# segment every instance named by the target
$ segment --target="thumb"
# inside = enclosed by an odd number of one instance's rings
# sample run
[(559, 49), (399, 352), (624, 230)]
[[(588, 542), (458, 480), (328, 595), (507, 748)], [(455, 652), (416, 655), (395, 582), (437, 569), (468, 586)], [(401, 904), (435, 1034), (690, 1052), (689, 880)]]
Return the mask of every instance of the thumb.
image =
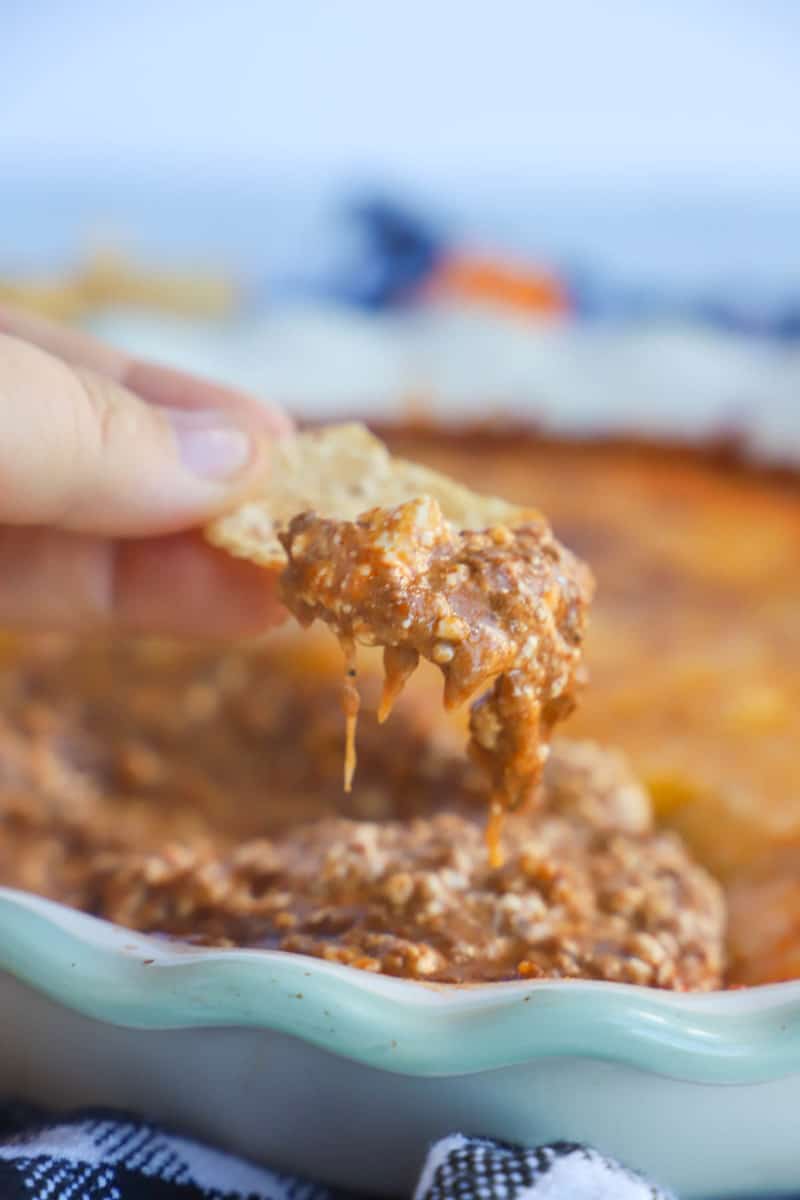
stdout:
[(140, 536), (170, 532), (198, 523), (247, 494), (265, 469), (269, 443), (267, 427), (259, 425), (257, 414), (226, 410), (151, 405), (110, 378), (79, 367), (72, 367), (26, 342), (0, 334), (0, 523), (54, 526), (66, 530), (110, 536)]

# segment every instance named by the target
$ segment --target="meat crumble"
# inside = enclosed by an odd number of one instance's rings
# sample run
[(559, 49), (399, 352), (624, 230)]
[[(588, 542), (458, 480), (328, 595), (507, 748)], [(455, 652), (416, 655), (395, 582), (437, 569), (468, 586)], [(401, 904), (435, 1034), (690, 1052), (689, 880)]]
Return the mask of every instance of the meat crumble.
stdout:
[[(337, 664), (320, 645), (303, 664), (303, 640), (217, 652), (158, 643), (77, 645), (65, 640), (25, 643), (0, 675), (0, 810), (0, 877), (5, 884), (33, 890), (138, 930), (208, 945), (276, 948), (409, 978), (447, 982), (573, 977), (618, 980), (675, 989), (717, 987), (723, 967), (724, 910), (718, 888), (671, 834), (653, 832), (648, 799), (619, 756), (586, 743), (557, 742), (545, 768), (538, 807), (510, 814), (501, 835), (506, 863), (496, 871), (487, 862), (482, 830), (485, 807), (481, 772), (460, 754), (457, 736), (442, 723), (437, 697), (424, 687), (399, 697), (390, 739), (370, 717), (362, 723), (360, 772), (349, 796), (341, 791)], [(374, 679), (367, 670), (362, 684), (371, 703)]]
[[(115, 921), (139, 929), (162, 928), (211, 943), (265, 946), (316, 956), (370, 971), (442, 982), (468, 982), (531, 978), (593, 978), (684, 990), (718, 987), (722, 971), (723, 904), (717, 887), (701, 869), (691, 864), (675, 835), (652, 833), (646, 800), (616, 761), (593, 746), (563, 744), (545, 775), (545, 809), (534, 822), (523, 814), (508, 821), (505, 836), (505, 864), (499, 872), (488, 867), (478, 824), (453, 813), (380, 823), (331, 818), (290, 831), (280, 839), (245, 842), (227, 855), (176, 845), (154, 855), (102, 855), (95, 860), (89, 885), (96, 906)], [(594, 790), (595, 773), (604, 781), (606, 791)]]
[(384, 647), (385, 683), (378, 716), (383, 721), (422, 655), (439, 667), (445, 679), (444, 702), (449, 709), (461, 705), (489, 687), (472, 706), (469, 751), (490, 779), (490, 864), (500, 866), (500, 815), (528, 800), (540, 779), (554, 725), (572, 710), (587, 608), (593, 587), (589, 570), (557, 542), (544, 519), (513, 528), (500, 524), (480, 532), (460, 531), (445, 519), (437, 501), (429, 497), (368, 511), (355, 520), (335, 520), (307, 512), (294, 518), (281, 538), (289, 561), (280, 579), (284, 602), (304, 626), (319, 618), (335, 632), (345, 648), (348, 667), (345, 696), (349, 732), (345, 784), (350, 785), (354, 763), (353, 742), (357, 701), (352, 683), (355, 642)]

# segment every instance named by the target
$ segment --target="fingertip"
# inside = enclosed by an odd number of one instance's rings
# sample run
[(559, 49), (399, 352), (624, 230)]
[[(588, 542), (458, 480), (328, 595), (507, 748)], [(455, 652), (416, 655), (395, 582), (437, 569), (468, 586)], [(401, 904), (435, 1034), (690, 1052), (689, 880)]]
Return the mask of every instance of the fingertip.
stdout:
[[(97, 345), (81, 350), (74, 331), (54, 329), (30, 320), (24, 328), (16, 319), (9, 335), (0, 334), (0, 426), (0, 517), (8, 523), (47, 525), (71, 532), (118, 538), (165, 534), (198, 526), (249, 498), (268, 476), (275, 437), (289, 428), (288, 418), (235, 391), (164, 368), (135, 363), (122, 370), (102, 370), (99, 360), (117, 353)], [(97, 365), (81, 365), (94, 357)], [(60, 337), (70, 342), (60, 348)]]
[(172, 368), (148, 362), (133, 361), (128, 364), (123, 381), (125, 386), (145, 400), (160, 407), (184, 410), (220, 410), (237, 414), (247, 422), (276, 437), (285, 435), (293, 429), (291, 418), (282, 410), (237, 389), (196, 377)]
[(124, 351), (99, 340), (82, 330), (0, 303), (0, 332), (26, 341), (78, 368), (82, 367), (99, 373), (121, 384), (149, 403), (185, 409), (221, 409), (239, 413), (252, 424), (276, 437), (290, 432), (293, 427), (291, 419), (280, 408), (234, 388), (196, 377), (188, 373), (166, 366), (130, 358)]

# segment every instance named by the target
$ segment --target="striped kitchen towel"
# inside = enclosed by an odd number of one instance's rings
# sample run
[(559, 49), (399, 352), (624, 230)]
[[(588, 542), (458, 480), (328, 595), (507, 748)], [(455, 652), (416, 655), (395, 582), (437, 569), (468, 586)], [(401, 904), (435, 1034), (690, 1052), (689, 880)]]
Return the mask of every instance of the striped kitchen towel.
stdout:
[[(346, 1200), (342, 1192), (249, 1163), (148, 1123), (112, 1113), (89, 1110), (54, 1118), (27, 1106), (13, 1104), (0, 1107), (0, 1200), (332, 1200)], [(570, 1143), (554, 1143), (532, 1151), (455, 1133), (430, 1149), (413, 1200), (667, 1200), (670, 1194), (594, 1150)]]

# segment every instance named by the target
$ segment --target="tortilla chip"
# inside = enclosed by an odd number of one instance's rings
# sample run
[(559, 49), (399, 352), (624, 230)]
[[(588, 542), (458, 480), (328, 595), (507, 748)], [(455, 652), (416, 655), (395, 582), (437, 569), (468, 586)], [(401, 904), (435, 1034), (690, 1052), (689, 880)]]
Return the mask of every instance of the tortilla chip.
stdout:
[(272, 569), (283, 569), (288, 557), (278, 538), (297, 514), (311, 511), (338, 520), (353, 520), (371, 508), (392, 506), (426, 496), (437, 500), (445, 518), (459, 529), (474, 531), (501, 524), (512, 527), (543, 519), (537, 510), (515, 506), (499, 499), (479, 495), (439, 473), (389, 454), (388, 449), (361, 424), (351, 423), (324, 427), (283, 438), (275, 443), (270, 470), (261, 495), (211, 522), (204, 532), (209, 542), (233, 555)]

